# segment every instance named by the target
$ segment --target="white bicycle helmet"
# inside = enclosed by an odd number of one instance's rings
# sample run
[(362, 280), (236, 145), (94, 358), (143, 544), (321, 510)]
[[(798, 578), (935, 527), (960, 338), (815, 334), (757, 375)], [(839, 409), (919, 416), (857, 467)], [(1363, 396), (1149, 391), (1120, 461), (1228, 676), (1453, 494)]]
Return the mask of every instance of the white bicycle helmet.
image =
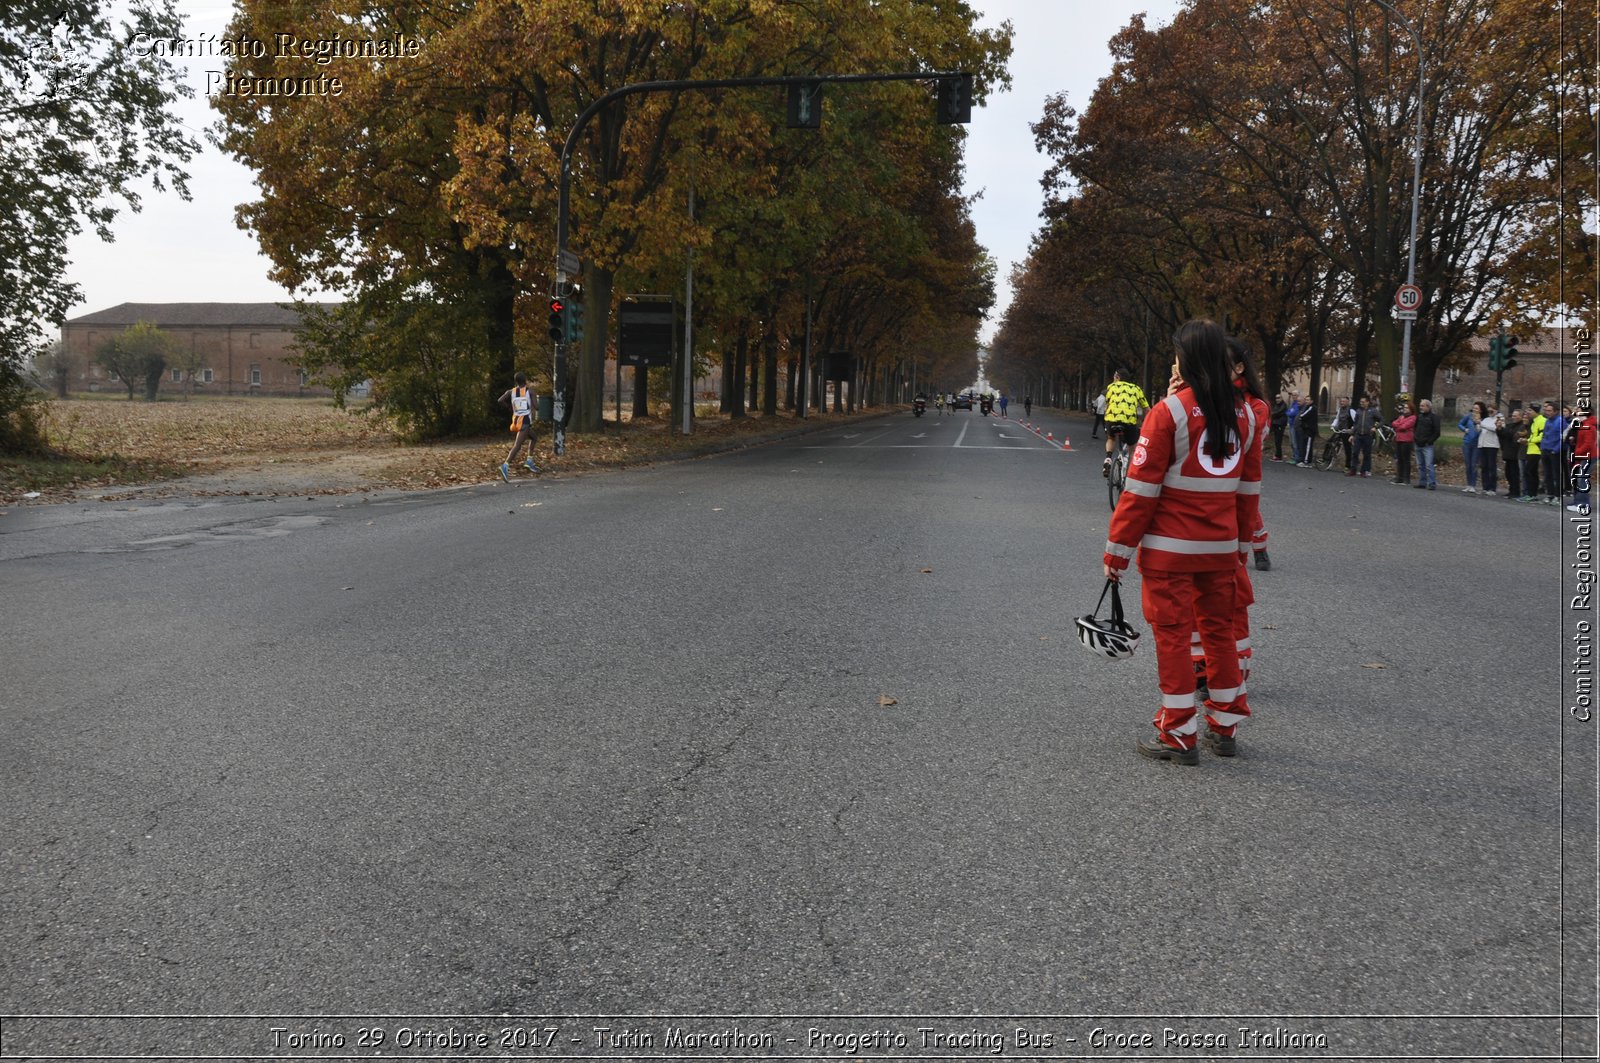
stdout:
[[(1077, 618), (1076, 625), (1080, 643), (1091, 652), (1114, 660), (1130, 658), (1133, 654), (1141, 634), (1126, 622), (1120, 597), (1119, 583), (1109, 578), (1093, 613)], [(1109, 591), (1111, 598), (1111, 612), (1108, 618), (1097, 617)]]

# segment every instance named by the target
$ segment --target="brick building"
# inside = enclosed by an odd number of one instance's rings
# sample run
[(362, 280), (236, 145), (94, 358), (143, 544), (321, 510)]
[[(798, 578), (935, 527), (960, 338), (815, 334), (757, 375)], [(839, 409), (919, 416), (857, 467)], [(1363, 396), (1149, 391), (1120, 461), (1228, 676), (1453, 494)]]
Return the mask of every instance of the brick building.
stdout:
[[(1553, 400), (1560, 405), (1574, 402), (1576, 356), (1574, 348), (1576, 328), (1542, 331), (1522, 339), (1518, 345), (1517, 366), (1503, 374), (1501, 390), (1503, 404), (1512, 409)], [(1466, 354), (1452, 359), (1453, 368), (1441, 368), (1434, 376), (1432, 400), (1441, 417), (1458, 419), (1474, 401), (1494, 402), (1497, 375), (1488, 368), (1489, 340), (1488, 336), (1471, 339)], [(1328, 413), (1340, 395), (1351, 395), (1355, 391), (1350, 361), (1339, 362), (1330, 354), (1324, 364), (1317, 408)], [(1283, 382), (1286, 390), (1302, 394), (1308, 386), (1308, 373), (1302, 368)], [(1369, 375), (1366, 393), (1375, 397), (1381, 388), (1375, 364)], [(1562, 369), (1564, 363), (1566, 379), (1563, 390)]]
[(200, 367), (191, 383), (180, 369), (168, 368), (162, 388), (187, 389), (192, 382), (196, 394), (231, 395), (331, 396), (331, 389), (310, 383), (306, 374), (291, 364), (291, 350), (300, 326), (300, 315), (290, 306), (274, 303), (127, 303), (70, 319), (62, 326), (62, 344), (73, 360), (72, 388), (79, 391), (122, 390), (123, 386), (94, 361), (97, 348), (134, 324), (144, 320), (168, 333), (179, 347), (202, 354)]

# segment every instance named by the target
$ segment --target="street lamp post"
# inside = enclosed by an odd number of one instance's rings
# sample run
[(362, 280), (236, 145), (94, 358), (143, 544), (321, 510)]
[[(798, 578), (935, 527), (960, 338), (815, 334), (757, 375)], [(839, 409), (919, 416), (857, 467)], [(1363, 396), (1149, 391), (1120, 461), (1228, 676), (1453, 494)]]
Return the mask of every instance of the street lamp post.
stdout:
[[(1372, 0), (1396, 18), (1413, 37), (1418, 63), (1418, 86), (1416, 104), (1417, 117), (1414, 144), (1414, 171), (1409, 246), (1407, 284), (1415, 286), (1417, 235), (1420, 194), (1425, 76), (1422, 39), (1410, 21), (1385, 0)], [(1408, 317), (1404, 322), (1400, 389), (1403, 393), (1409, 390), (1410, 355), (1413, 321)]]

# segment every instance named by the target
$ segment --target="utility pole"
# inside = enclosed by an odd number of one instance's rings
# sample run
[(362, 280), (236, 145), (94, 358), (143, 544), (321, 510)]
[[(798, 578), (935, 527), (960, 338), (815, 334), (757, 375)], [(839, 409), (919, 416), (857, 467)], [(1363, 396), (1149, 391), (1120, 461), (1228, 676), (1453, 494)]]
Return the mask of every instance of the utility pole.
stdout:
[[(1422, 38), (1410, 21), (1385, 0), (1373, 0), (1401, 23), (1413, 39), (1418, 61), (1418, 85), (1416, 103), (1416, 127), (1414, 139), (1414, 168), (1408, 260), (1407, 286), (1415, 286), (1418, 218), (1419, 214), (1424, 101), (1425, 97), (1425, 69)], [(1403, 343), (1400, 376), (1400, 392), (1409, 394), (1410, 353), (1414, 320), (1407, 318), (1403, 324)]]
[[(684, 327), (682, 392), (683, 396), (680, 426), (682, 434), (689, 435), (692, 431), (694, 401), (693, 386), (693, 270), (694, 252), (692, 246), (688, 252)], [(691, 181), (688, 200), (690, 222), (694, 220), (695, 200), (694, 186)]]

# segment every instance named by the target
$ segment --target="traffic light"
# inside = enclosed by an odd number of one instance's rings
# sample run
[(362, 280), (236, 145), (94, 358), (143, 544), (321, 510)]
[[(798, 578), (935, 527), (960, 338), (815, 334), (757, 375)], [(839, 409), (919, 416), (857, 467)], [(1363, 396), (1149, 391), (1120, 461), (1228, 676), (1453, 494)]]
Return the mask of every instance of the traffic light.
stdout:
[(568, 337), (567, 342), (573, 344), (581, 342), (583, 334), (585, 308), (583, 304), (575, 302), (567, 305), (568, 322), (567, 320)]
[(970, 122), (973, 99), (973, 74), (962, 74), (954, 77), (939, 79), (937, 83), (937, 122), (944, 124), (966, 124)]
[(1517, 347), (1518, 339), (1513, 336), (1506, 339), (1502, 349), (1501, 371), (1507, 371), (1518, 365), (1516, 357), (1518, 353)]
[(549, 323), (548, 333), (551, 340), (559, 344), (567, 342), (567, 337), (569, 329), (569, 321), (566, 302), (559, 298), (552, 298), (550, 305)]
[(1490, 339), (1489, 350), (1488, 367), (1491, 371), (1500, 372), (1504, 370), (1504, 351), (1506, 344), (1506, 337), (1497, 335)]
[(802, 84), (789, 84), (788, 89), (787, 123), (790, 128), (802, 128), (815, 129), (820, 128), (822, 113), (821, 108), (822, 82), (809, 82)]

